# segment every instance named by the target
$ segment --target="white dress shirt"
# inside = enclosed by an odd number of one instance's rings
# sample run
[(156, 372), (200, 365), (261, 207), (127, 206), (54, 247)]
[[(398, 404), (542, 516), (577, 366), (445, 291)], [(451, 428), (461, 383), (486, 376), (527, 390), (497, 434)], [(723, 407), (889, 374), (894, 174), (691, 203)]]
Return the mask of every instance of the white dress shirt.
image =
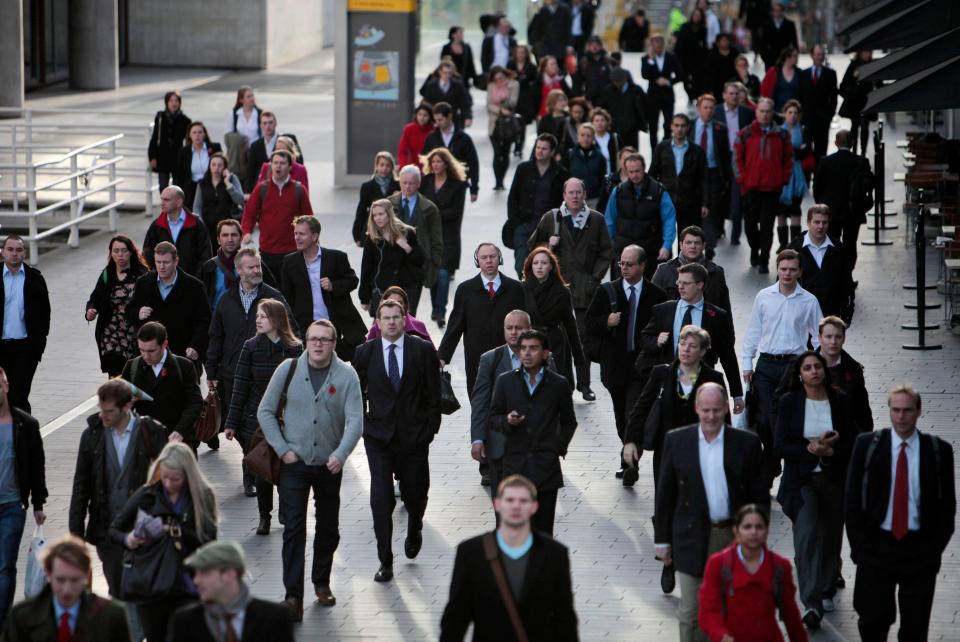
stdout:
[[(249, 144), (260, 138), (259, 127), (259, 120), (260, 112), (255, 107), (251, 112), (249, 119), (245, 117), (242, 106), (235, 109), (236, 119), (236, 132), (245, 136)], [(230, 122), (228, 123), (227, 132), (233, 131), (233, 116), (231, 115)]]
[(600, 151), (606, 162), (606, 172), (609, 173), (614, 170), (611, 162), (609, 146), (610, 136), (611, 136), (610, 132), (606, 132), (602, 136), (599, 134), (595, 134), (595, 141), (598, 146)]
[(510, 55), (509, 36), (498, 33), (493, 36), (493, 66), (500, 66), (505, 68), (509, 62)]
[(155, 377), (159, 377), (160, 373), (163, 368), (168, 356), (168, 350), (164, 349), (163, 355), (157, 364), (151, 366)]
[(389, 355), (390, 353), (389, 346), (396, 345), (395, 353), (398, 364), (398, 368), (401, 378), (403, 374), (403, 365), (404, 333), (393, 343), (389, 342), (386, 338), (382, 337), (382, 342), (384, 366), (389, 377)]
[(810, 252), (817, 264), (818, 268), (822, 267), (822, 262), (828, 247), (832, 247), (834, 245), (829, 236), (825, 236), (825, 239), (822, 244), (818, 245), (813, 242), (808, 231), (804, 235), (803, 247), (808, 248)]
[(441, 130), (441, 134), (443, 141), (445, 147), (449, 147), (451, 141), (454, 134), (456, 130), (455, 126), (451, 126), (448, 130)]
[(891, 531), (893, 514), (894, 492), (896, 481), (897, 464), (902, 444), (907, 444), (906, 452), (908, 475), (908, 530), (919, 530), (920, 526), (919, 518), (920, 500), (920, 433), (916, 429), (908, 439), (904, 440), (891, 429), (891, 464), (890, 489), (887, 512), (885, 518), (881, 524), (882, 529)]
[(730, 519), (729, 496), (724, 466), (724, 435), (725, 427), (721, 427), (718, 436), (711, 442), (707, 442), (702, 426), (698, 426), (698, 451), (700, 468), (705, 490), (711, 522), (716, 523)]
[[(831, 408), (829, 399), (818, 400), (807, 398), (805, 401), (803, 435), (805, 439), (810, 440), (818, 439), (827, 433), (833, 430)], [(822, 472), (819, 462), (813, 472)]]
[(756, 295), (747, 331), (744, 337), (742, 359), (743, 370), (753, 372), (753, 360), (758, 352), (778, 355), (789, 354), (799, 355), (806, 350), (809, 337), (814, 348), (819, 348), (819, 322), (823, 315), (817, 299), (810, 293), (797, 284), (793, 293), (788, 296), (781, 294), (778, 282), (762, 290)]
[(489, 279), (486, 275), (481, 274), (481, 278), (483, 282), (483, 285), (485, 292), (489, 292), (490, 285), (488, 284), (493, 283), (494, 288), (494, 292), (499, 291), (502, 283), (501, 277), (499, 271), (493, 279)]
[(209, 164), (209, 154), (205, 143), (199, 150), (192, 148), (191, 171), (191, 177), (194, 182), (198, 182), (202, 179), (206, 172)]
[(321, 258), (322, 249), (318, 246), (316, 255), (312, 261), (307, 259), (305, 253), (304, 256), (311, 290), (313, 305), (313, 320), (324, 319), (329, 320), (329, 312), (325, 304), (323, 297), (323, 290), (320, 284), (321, 280), (322, 256)]

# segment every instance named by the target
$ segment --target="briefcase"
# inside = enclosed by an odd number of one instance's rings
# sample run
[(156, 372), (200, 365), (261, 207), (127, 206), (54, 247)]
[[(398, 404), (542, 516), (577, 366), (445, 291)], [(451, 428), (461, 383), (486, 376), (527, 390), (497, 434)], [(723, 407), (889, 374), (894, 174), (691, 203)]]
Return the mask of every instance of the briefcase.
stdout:
[(215, 389), (211, 389), (208, 393), (206, 397), (200, 414), (195, 421), (194, 428), (195, 439), (197, 443), (205, 442), (211, 439), (218, 434), (221, 423), (221, 410), (219, 397)]

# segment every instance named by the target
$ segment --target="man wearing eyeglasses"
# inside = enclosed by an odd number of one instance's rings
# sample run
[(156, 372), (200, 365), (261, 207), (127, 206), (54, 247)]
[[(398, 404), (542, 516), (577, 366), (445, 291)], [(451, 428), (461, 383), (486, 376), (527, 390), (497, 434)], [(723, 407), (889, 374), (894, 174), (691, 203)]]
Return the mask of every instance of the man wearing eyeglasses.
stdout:
[[(339, 543), (339, 522), (340, 488), (344, 463), (360, 439), (363, 427), (363, 400), (358, 376), (351, 366), (336, 356), (337, 329), (329, 320), (317, 320), (305, 331), (306, 349), (298, 359), (290, 359), (281, 364), (274, 373), (258, 409), (257, 418), (269, 444), (282, 460), (277, 485), (281, 513), (284, 517), (282, 559), (286, 603), (297, 622), (302, 620), (304, 588), (307, 504), (311, 489), (315, 500), (315, 528), (311, 579), (318, 602), (321, 606), (333, 606), (336, 600), (329, 586), (334, 553)], [(281, 398), (286, 395), (285, 405), (281, 408)]]

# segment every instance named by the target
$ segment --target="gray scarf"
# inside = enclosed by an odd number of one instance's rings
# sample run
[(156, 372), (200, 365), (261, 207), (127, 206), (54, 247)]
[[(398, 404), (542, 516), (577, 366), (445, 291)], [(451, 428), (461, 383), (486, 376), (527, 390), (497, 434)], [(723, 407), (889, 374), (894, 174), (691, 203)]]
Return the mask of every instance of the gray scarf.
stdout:
[[(249, 589), (246, 584), (241, 582), (239, 595), (233, 602), (225, 606), (215, 603), (204, 605), (205, 621), (214, 639), (218, 642), (223, 642), (226, 638), (225, 632), (227, 621), (227, 615), (234, 617), (240, 613), (244, 613), (251, 600)], [(232, 617), (229, 623), (232, 627)], [(243, 636), (237, 636), (239, 640)], [(248, 625), (245, 620), (244, 626)]]
[(379, 175), (375, 174), (373, 177), (379, 186), (382, 193), (387, 197), (391, 181), (393, 180), (391, 176), (383, 177)]

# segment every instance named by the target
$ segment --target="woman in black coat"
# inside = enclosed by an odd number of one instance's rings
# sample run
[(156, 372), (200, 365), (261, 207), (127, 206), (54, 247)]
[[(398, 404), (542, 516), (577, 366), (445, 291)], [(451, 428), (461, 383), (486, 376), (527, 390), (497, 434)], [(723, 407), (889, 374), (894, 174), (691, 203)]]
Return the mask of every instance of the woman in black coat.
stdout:
[(194, 202), (197, 186), (203, 178), (209, 167), (210, 159), (214, 153), (223, 151), (220, 144), (211, 142), (205, 126), (201, 121), (195, 121), (190, 124), (183, 146), (178, 152), (176, 165), (174, 169), (174, 183), (184, 191), (184, 206), (191, 207)]
[(461, 78), (464, 85), (468, 90), (476, 79), (477, 75), (472, 50), (469, 44), (464, 41), (464, 31), (462, 26), (451, 26), (448, 33), (448, 43), (444, 44), (440, 54), (441, 60), (448, 57), (452, 60)]
[(460, 264), (461, 248), (461, 234), (466, 192), (468, 187), (465, 170), (458, 160), (445, 148), (436, 148), (428, 153), (424, 159), (423, 172), (420, 193), (436, 205), (439, 211), (442, 228), (443, 254), (435, 285), (431, 287), (432, 309), (431, 317), (441, 329), (445, 326), (446, 308), (449, 296), (449, 284)]
[(538, 76), (538, 71), (536, 66), (532, 61), (529, 47), (525, 45), (519, 45), (513, 50), (513, 55), (507, 65), (507, 69), (515, 73), (519, 86), (519, 95), (516, 110), (517, 114), (522, 120), (524, 127), (516, 143), (515, 156), (521, 157), (524, 145), (526, 126), (535, 121), (539, 107), (539, 95), (535, 93), (534, 84)]
[(706, 26), (704, 14), (700, 9), (694, 9), (688, 21), (682, 25), (676, 36), (675, 52), (678, 58), (684, 73), (684, 86), (690, 103), (694, 102), (703, 92), (705, 84), (706, 61), (709, 50), (706, 45)]
[(101, 370), (111, 378), (119, 376), (128, 360), (139, 355), (136, 337), (137, 327), (129, 322), (125, 314), (126, 306), (131, 300), (137, 279), (148, 271), (146, 262), (136, 244), (126, 235), (114, 235), (108, 245), (108, 263), (100, 275), (86, 305), (85, 319), (89, 322), (96, 319), (95, 338), (100, 356)]
[(400, 189), (396, 176), (396, 162), (392, 154), (382, 150), (376, 154), (374, 161), (374, 173), (370, 180), (361, 185), (359, 200), (356, 210), (352, 232), (353, 238), (357, 247), (362, 247), (365, 236), (370, 206), (374, 201), (387, 198)]
[(850, 63), (840, 83), (838, 91), (843, 98), (839, 111), (839, 116), (851, 119), (851, 129), (852, 151), (857, 152), (856, 142), (859, 135), (861, 155), (865, 155), (869, 138), (870, 123), (878, 120), (877, 114), (861, 114), (866, 104), (870, 91), (882, 85), (880, 81), (864, 82), (859, 81), (860, 68), (872, 60), (872, 51), (858, 51)]
[(778, 400), (774, 435), (774, 455), (785, 460), (777, 500), (792, 522), (799, 595), (805, 607), (804, 622), (811, 626), (817, 626), (824, 613), (824, 602), (831, 601), (835, 591), (842, 542), (844, 487), (850, 455), (858, 432), (847, 396), (833, 387), (826, 361), (818, 352), (806, 351), (794, 361), (784, 380), (786, 391)]
[[(274, 299), (263, 299), (258, 303), (256, 317), (257, 334), (245, 342), (238, 359), (228, 414), (225, 424), (224, 435), (228, 440), (236, 437), (244, 453), (248, 453), (252, 445), (251, 440), (258, 427), (257, 412), (259, 404), (276, 368), (286, 359), (299, 357), (303, 351), (303, 345), (293, 333), (285, 305)], [(270, 531), (271, 513), (273, 505), (273, 486), (270, 481), (257, 478), (255, 482), (260, 521), (256, 533), (260, 535), (268, 535)]]
[(367, 227), (367, 235), (364, 241), (358, 295), (362, 307), (375, 317), (381, 293), (390, 286), (399, 286), (407, 293), (423, 286), (424, 275), (425, 253), (417, 241), (415, 229), (399, 220), (389, 199), (381, 199), (371, 204)]
[(577, 389), (582, 390), (585, 383), (589, 382), (589, 376), (586, 369), (590, 366), (585, 359), (573, 309), (573, 300), (568, 284), (564, 281), (556, 255), (546, 247), (539, 247), (528, 255), (523, 266), (523, 285), (525, 297), (525, 308), (531, 318), (531, 326), (547, 335), (558, 372), (566, 377), (571, 388), (575, 385), (573, 366), (577, 368)]
[(440, 101), (450, 104), (453, 109), (453, 120), (457, 129), (463, 129), (470, 126), (472, 122), (472, 98), (462, 79), (456, 75), (456, 69), (453, 62), (444, 60), (440, 63), (434, 75), (428, 77), (420, 90), (420, 94), (426, 102), (435, 107)]
[(631, 485), (637, 478), (636, 463), (640, 456), (640, 450), (653, 450), (654, 481), (657, 481), (664, 437), (670, 430), (700, 422), (694, 406), (698, 388), (706, 383), (716, 383), (724, 387), (723, 375), (704, 363), (703, 358), (710, 348), (710, 335), (704, 330), (696, 326), (685, 326), (681, 331), (678, 343), (677, 357), (672, 363), (655, 365), (638, 399), (631, 409), (623, 438), (625, 445), (623, 459), (629, 470), (624, 472), (624, 485)]
[(181, 111), (182, 101), (179, 91), (168, 91), (164, 97), (165, 109), (157, 112), (155, 116), (153, 129), (148, 147), (148, 158), (152, 170), (158, 174), (158, 189), (161, 193), (170, 183), (176, 167), (178, 153), (186, 136), (191, 120)]
[[(133, 553), (133, 569), (143, 569), (139, 551), (147, 556), (154, 547), (172, 545), (177, 567), (174, 572), (172, 585), (151, 587), (156, 596), (137, 603), (136, 608), (147, 642), (165, 642), (170, 615), (179, 608), (197, 601), (197, 589), (183, 563), (197, 548), (217, 538), (218, 522), (216, 502), (212, 488), (201, 472), (193, 452), (185, 443), (168, 443), (160, 453), (150, 471), (149, 481), (133, 494), (114, 519), (110, 529), (110, 540)], [(152, 521), (160, 522), (155, 527)]]
[(244, 194), (239, 177), (229, 171), (227, 157), (221, 152), (215, 152), (210, 157), (209, 168), (198, 185), (192, 207), (192, 213), (200, 217), (206, 225), (210, 239), (215, 244), (218, 238), (217, 227), (220, 221), (227, 219), (240, 220), (244, 204)]
[(562, 90), (550, 90), (546, 98), (547, 114), (541, 117), (537, 124), (537, 136), (546, 133), (552, 134), (556, 138), (558, 143), (555, 157), (558, 162), (563, 162), (569, 150), (577, 144), (577, 135), (574, 123), (567, 112), (568, 98)]
[(752, 103), (756, 103), (760, 96), (761, 83), (759, 77), (750, 72), (750, 62), (747, 56), (740, 54), (735, 60), (735, 73), (728, 81), (740, 82), (747, 88), (747, 99)]

